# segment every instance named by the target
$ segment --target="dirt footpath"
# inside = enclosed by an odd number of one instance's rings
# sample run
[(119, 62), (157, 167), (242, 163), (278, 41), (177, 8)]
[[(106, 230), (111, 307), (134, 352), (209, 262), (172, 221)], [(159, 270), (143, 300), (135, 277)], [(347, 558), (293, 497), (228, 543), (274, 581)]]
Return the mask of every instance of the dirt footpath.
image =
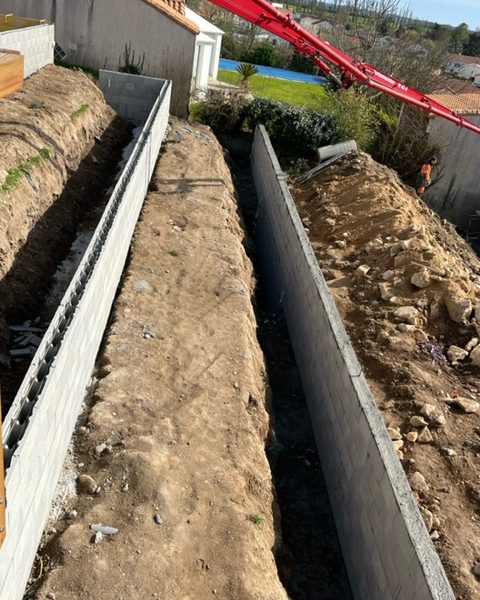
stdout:
[(317, 257), (378, 404), (418, 501), (428, 529), (458, 598), (468, 600), (480, 597), (480, 415), (479, 388), (480, 348), (480, 261), (450, 224), (442, 221), (419, 200), (412, 190), (403, 186), (394, 172), (376, 163), (367, 155), (361, 154), (357, 159), (347, 158), (307, 184), (294, 186), (294, 195)]
[[(265, 406), (264, 367), (256, 336), (256, 324), (251, 299), (254, 283), (252, 269), (242, 244), (244, 234), (238, 216), (230, 174), (217, 141), (206, 128), (175, 122), (155, 171), (151, 189), (136, 231), (130, 260), (100, 358), (99, 379), (86, 425), (75, 435), (74, 464), (83, 476), (79, 482), (79, 494), (66, 506), (65, 517), (53, 527), (64, 531), (46, 543), (41, 560), (49, 568), (35, 597), (41, 600), (141, 600), (145, 599), (194, 600), (214, 597), (226, 600), (279, 600), (288, 598), (278, 578), (273, 551), (280, 541), (274, 531), (272, 483), (264, 446), (269, 433), (269, 419)], [(90, 525), (99, 523), (117, 528), (119, 533), (96, 540)]]

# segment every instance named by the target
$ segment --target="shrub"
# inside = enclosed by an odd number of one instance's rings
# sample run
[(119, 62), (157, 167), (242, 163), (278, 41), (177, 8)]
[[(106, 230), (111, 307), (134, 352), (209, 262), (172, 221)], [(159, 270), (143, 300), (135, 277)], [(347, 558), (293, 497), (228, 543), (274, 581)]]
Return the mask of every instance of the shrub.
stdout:
[(254, 64), (246, 63), (241, 63), (236, 67), (236, 71), (240, 74), (241, 78), (240, 83), (242, 85), (248, 90), (248, 79), (254, 75), (258, 73), (258, 69)]
[(222, 132), (238, 130), (245, 126), (253, 131), (257, 124), (264, 124), (274, 144), (288, 150), (289, 156), (301, 156), (312, 153), (320, 146), (338, 142), (341, 138), (341, 130), (336, 121), (332, 116), (309, 109), (305, 109), (264, 98), (249, 99), (245, 94), (235, 92), (226, 94), (219, 91), (210, 90), (205, 101), (196, 103), (194, 107), (194, 114), (196, 119), (212, 127), (213, 131)]
[(244, 58), (245, 62), (247, 62), (267, 66), (275, 66), (277, 63), (277, 53), (275, 45), (272, 42), (266, 41), (257, 44), (250, 52), (246, 53)]
[(264, 98), (257, 98), (250, 102), (245, 111), (246, 121), (249, 128), (254, 129), (257, 124), (263, 123), (275, 143), (290, 149), (292, 154), (300, 155), (314, 151), (320, 146), (338, 142), (341, 136), (341, 131), (336, 121), (332, 116), (313, 110), (296, 107)]
[(341, 132), (341, 137), (343, 140), (350, 139), (355, 139), (360, 149), (368, 151), (372, 146), (376, 139), (380, 125), (376, 108), (366, 94), (356, 89), (341, 89), (334, 91), (329, 91), (327, 97), (322, 103), (322, 108), (337, 122)]
[(205, 101), (196, 103), (191, 114), (192, 119), (200, 121), (210, 126), (214, 131), (221, 132), (225, 132), (240, 129), (244, 120), (246, 107), (249, 102), (244, 93), (236, 91), (228, 92), (224, 92), (216, 90), (208, 90)]

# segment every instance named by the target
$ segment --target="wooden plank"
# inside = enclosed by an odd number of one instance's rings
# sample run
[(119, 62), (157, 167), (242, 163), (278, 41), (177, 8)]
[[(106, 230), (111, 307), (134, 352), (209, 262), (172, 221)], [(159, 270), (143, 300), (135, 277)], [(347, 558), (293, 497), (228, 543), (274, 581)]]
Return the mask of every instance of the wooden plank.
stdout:
[(22, 54), (16, 51), (0, 49), (0, 97), (4, 97), (22, 88), (24, 75), (24, 58)]

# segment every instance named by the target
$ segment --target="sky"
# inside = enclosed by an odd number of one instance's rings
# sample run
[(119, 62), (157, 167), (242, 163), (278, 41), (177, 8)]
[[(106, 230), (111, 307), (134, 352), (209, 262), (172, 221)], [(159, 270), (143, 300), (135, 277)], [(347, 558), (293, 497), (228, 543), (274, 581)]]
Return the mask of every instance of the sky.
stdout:
[(456, 26), (463, 22), (467, 23), (472, 31), (480, 27), (480, 0), (401, 0), (401, 4), (412, 11), (414, 17), (444, 24), (448, 24)]

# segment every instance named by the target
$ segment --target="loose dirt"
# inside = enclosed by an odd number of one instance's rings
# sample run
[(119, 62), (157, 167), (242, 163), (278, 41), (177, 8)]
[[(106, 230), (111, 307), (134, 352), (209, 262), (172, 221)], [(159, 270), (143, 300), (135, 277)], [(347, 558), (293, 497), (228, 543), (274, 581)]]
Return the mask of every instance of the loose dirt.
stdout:
[[(255, 282), (242, 242), (243, 235), (230, 175), (219, 144), (207, 128), (175, 123), (157, 167), (136, 233), (129, 260), (100, 358), (97, 383), (88, 419), (75, 436), (74, 463), (80, 474), (92, 477), (84, 485), (91, 491), (72, 498), (63, 518), (53, 526), (62, 533), (44, 541), (42, 560), (48, 567), (46, 575), (31, 587), (31, 595), (41, 600), (54, 597), (58, 600), (140, 600), (157, 597), (172, 600), (208, 598), (278, 600), (288, 597), (278, 577), (274, 556), (282, 541), (273, 523), (278, 517), (265, 448), (270, 432), (263, 359), (256, 337), (256, 322), (251, 298)], [(100, 523), (118, 528), (118, 532), (95, 545), (90, 525)], [(71, 507), (79, 512), (75, 520), (67, 519)]]
[(106, 104), (102, 94), (92, 79), (80, 72), (49, 65), (27, 80), (22, 90), (0, 101), (0, 134), (2, 141), (0, 148), (0, 364), (4, 406), (4, 413), (26, 369), (13, 363), (14, 370), (9, 368), (8, 350), (10, 341), (8, 326), (37, 316), (52, 277), (75, 237), (77, 227), (83, 218), (102, 206), (107, 188), (111, 185), (122, 150), (131, 138), (132, 125), (117, 117), (114, 111)]
[[(303, 185), (293, 184), (292, 190), (319, 262), (405, 469), (433, 539), (458, 599), (480, 598), (480, 582), (474, 573), (480, 562), (480, 468), (479, 366), (479, 319), (480, 261), (449, 223), (443, 222), (427, 208), (411, 189), (403, 186), (396, 175), (363, 153), (357, 159), (349, 157)], [(425, 487), (416, 473), (420, 473), (426, 481)]]

